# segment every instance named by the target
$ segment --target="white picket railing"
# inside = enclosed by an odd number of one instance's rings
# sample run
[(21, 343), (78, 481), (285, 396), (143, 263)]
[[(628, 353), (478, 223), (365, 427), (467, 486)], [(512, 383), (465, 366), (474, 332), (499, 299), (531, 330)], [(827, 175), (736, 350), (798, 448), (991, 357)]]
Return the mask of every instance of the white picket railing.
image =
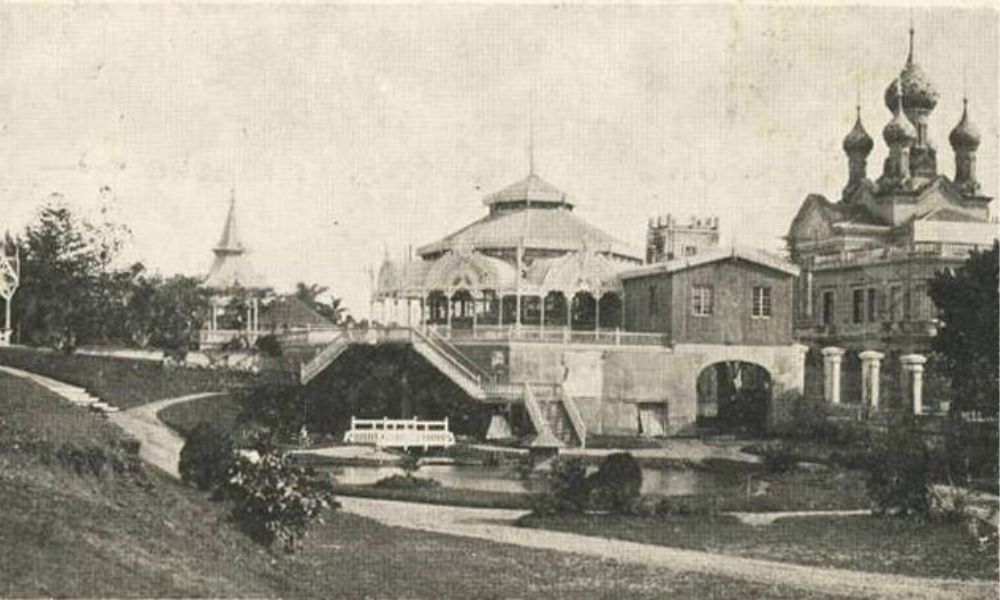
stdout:
[(548, 422), (539, 405), (534, 395), (531, 385), (527, 383), (523, 384), (523, 403), (538, 437), (551, 437), (552, 435)]
[(411, 447), (421, 447), (425, 449), (433, 447), (449, 447), (455, 444), (455, 437), (449, 429), (448, 419), (439, 420), (419, 420), (415, 417), (411, 419), (359, 419), (352, 417), (350, 430), (344, 434), (344, 443), (373, 445), (379, 448), (393, 447), (407, 449)]

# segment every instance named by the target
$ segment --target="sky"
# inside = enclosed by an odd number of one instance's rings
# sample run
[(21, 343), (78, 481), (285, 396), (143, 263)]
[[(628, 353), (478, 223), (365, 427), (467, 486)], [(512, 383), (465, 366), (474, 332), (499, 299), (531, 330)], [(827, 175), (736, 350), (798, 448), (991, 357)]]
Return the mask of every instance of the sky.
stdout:
[(533, 114), (537, 173), (572, 196), (578, 215), (641, 249), (649, 217), (669, 213), (681, 218), (719, 216), (723, 243), (777, 250), (793, 216), (809, 192), (837, 199), (846, 179), (847, 162), (839, 144), (853, 124), (856, 102), (877, 148), (869, 158), (869, 176), (878, 177), (887, 151), (880, 132), (890, 117), (882, 93), (904, 65), (911, 12), (916, 31), (915, 56), (941, 94), (929, 124), (941, 173), (954, 174), (954, 158), (946, 137), (960, 117), (963, 93), (983, 137), (978, 157), (979, 180), (988, 196), (999, 191), (998, 20), (994, 9), (922, 6), (849, 7), (740, 5), (552, 5), (2, 5), (0, 19), (0, 229), (19, 231), (53, 192), (86, 214), (104, 213), (133, 230), (124, 259), (139, 259), (159, 273), (206, 274), (234, 189), (241, 232), (255, 265), (279, 291), (305, 280), (329, 286), (358, 318), (368, 315), (369, 266), (430, 242), (486, 214), (481, 197), (528, 174), (529, 115)]

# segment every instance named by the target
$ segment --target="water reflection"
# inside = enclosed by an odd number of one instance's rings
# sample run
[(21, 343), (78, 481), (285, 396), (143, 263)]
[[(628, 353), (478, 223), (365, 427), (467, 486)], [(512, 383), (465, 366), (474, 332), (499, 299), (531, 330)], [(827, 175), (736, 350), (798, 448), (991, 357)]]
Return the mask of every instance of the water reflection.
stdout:
[[(522, 493), (540, 491), (544, 485), (540, 477), (536, 475), (525, 479), (513, 468), (459, 465), (427, 465), (414, 472), (415, 476), (435, 479), (444, 487), (493, 492)], [(702, 470), (679, 468), (642, 468), (643, 478), (641, 493), (663, 495), (684, 495), (710, 492), (722, 483), (711, 473)], [(350, 485), (370, 485), (384, 478), (405, 473), (403, 469), (393, 466), (337, 466), (329, 470), (338, 483)], [(591, 473), (597, 467), (590, 467)]]

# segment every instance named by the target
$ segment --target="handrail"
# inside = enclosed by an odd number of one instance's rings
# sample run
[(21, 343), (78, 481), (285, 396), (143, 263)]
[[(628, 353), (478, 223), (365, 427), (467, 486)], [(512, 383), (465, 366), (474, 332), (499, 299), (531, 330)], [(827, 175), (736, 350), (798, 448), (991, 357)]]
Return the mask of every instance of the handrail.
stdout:
[(573, 398), (566, 392), (563, 386), (559, 383), (558, 388), (559, 396), (580, 443), (581, 448), (586, 448), (586, 442), (587, 430), (586, 425)]
[(481, 377), (459, 362), (456, 358), (452, 356), (426, 334), (418, 328), (413, 328), (411, 331), (422, 341), (439, 355), (443, 357), (452, 366), (457, 369), (465, 377), (476, 385), (481, 386), (483, 382)]
[(349, 343), (348, 336), (342, 333), (336, 337), (308, 362), (300, 366), (300, 383), (304, 384), (310, 381), (323, 370), (345, 350)]
[(538, 436), (543, 436), (550, 433), (547, 419), (543, 415), (532, 390), (531, 385), (523, 382), (524, 392), (523, 402)]
[(432, 328), (414, 328), (421, 331), (428, 338), (435, 342), (457, 361), (468, 370), (473, 373), (482, 381), (490, 379), (491, 375), (477, 363), (469, 358), (456, 346)]

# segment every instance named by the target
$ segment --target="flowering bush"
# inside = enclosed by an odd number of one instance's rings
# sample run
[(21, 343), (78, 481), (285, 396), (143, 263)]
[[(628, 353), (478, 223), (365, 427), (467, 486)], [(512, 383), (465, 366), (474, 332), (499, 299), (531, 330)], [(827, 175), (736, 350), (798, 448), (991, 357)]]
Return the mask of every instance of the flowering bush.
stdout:
[(316, 476), (312, 470), (293, 464), (286, 454), (270, 448), (241, 452), (230, 469), (226, 489), (227, 496), (234, 502), (232, 517), (239, 526), (256, 541), (268, 546), (279, 541), (287, 552), (293, 552), (304, 536), (309, 522), (318, 517), (324, 509), (339, 507), (333, 497), (331, 483)]
[(182, 479), (203, 490), (212, 490), (225, 480), (234, 458), (233, 444), (230, 435), (218, 427), (206, 422), (200, 422), (188, 435), (180, 454), (178, 469)]

